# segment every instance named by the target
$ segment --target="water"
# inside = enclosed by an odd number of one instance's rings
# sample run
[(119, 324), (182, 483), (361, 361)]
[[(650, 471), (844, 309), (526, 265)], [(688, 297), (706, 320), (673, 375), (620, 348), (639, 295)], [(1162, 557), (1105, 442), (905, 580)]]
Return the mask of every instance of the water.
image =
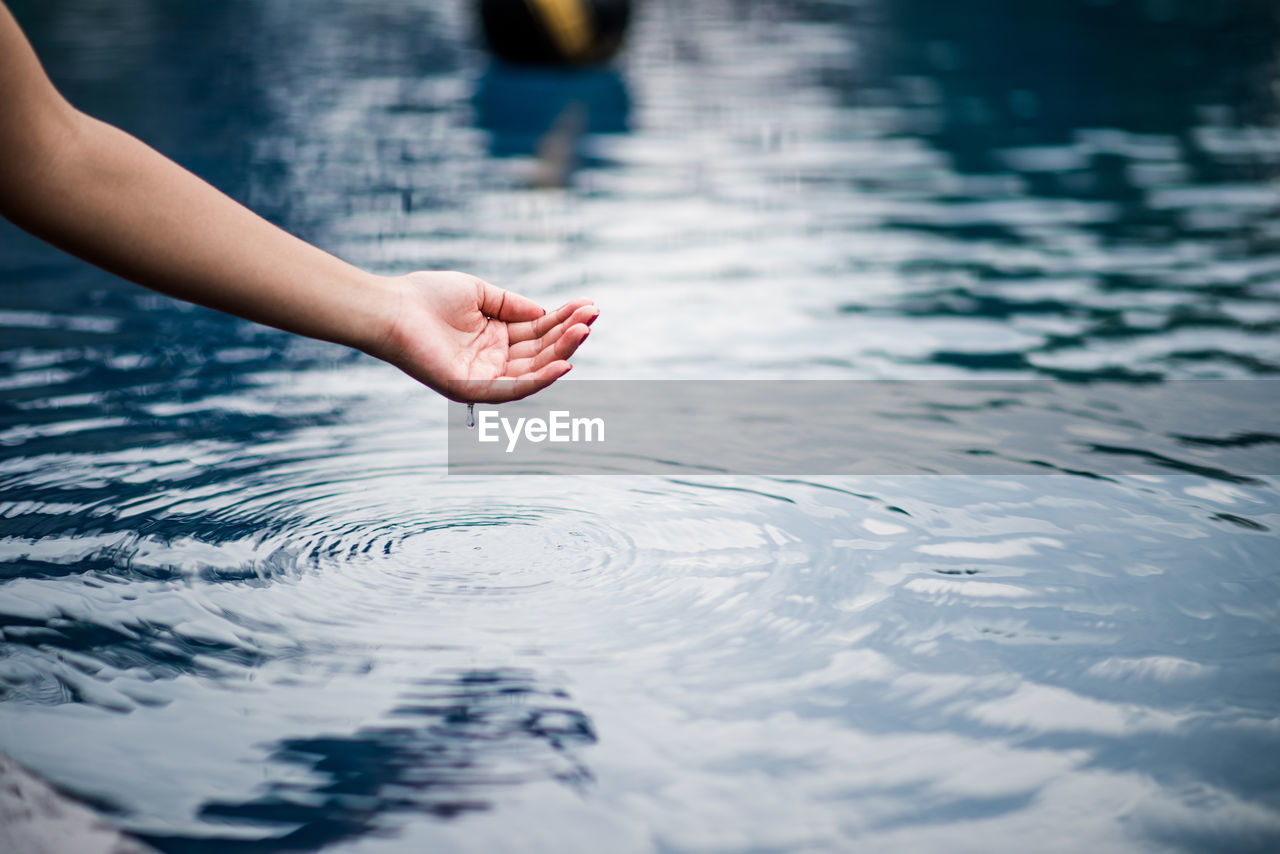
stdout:
[[(344, 351), (177, 304), (91, 270), (6, 227), (0, 234), (0, 747), (166, 851), (960, 851), (1270, 851), (1280, 842), (1280, 631), (1275, 478), (1150, 474), (1138, 477), (466, 477), (445, 475), (446, 405), (390, 368)], [(1272, 378), (1280, 365), (1280, 118), (1273, 4), (1162, 2), (649, 2), (640, 7), (628, 52), (614, 70), (520, 77), (486, 64), (460, 3), (236, 2), (204, 6), (83, 2), (13, 4), (60, 85), (83, 108), (124, 126), (285, 226), (370, 269), (463, 268), (552, 304), (582, 293), (604, 309), (573, 375), (589, 378)]]

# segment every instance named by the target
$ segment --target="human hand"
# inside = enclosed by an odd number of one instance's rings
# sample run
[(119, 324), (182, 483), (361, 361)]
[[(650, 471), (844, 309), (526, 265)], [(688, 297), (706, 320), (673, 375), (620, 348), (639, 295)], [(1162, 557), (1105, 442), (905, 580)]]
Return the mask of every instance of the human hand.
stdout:
[(398, 309), (384, 337), (369, 351), (430, 387), (455, 401), (500, 403), (525, 397), (551, 384), (572, 369), (567, 360), (585, 340), (599, 311), (588, 299), (577, 299), (548, 314), (530, 299), (502, 289), (473, 276), (457, 272), (416, 272), (390, 281), (398, 291)]
[(272, 225), (130, 135), (75, 110), (54, 88), (5, 4), (0, 4), (0, 215), (103, 268), (162, 293), (302, 335), (355, 347), (393, 364), (438, 392), (461, 402), (500, 402), (528, 396), (570, 371), (569, 358), (586, 337), (598, 311), (589, 300), (574, 300), (549, 315), (532, 301), (459, 272), (420, 272), (393, 279), (372, 275)]

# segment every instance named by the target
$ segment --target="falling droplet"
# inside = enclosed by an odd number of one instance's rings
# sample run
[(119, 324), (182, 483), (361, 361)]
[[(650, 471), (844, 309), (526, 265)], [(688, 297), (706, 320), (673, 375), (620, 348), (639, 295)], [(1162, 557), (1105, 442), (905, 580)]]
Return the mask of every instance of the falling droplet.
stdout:
[(470, 402), (467, 406), (467, 428), (474, 428), (476, 425), (474, 414), (474, 404)]

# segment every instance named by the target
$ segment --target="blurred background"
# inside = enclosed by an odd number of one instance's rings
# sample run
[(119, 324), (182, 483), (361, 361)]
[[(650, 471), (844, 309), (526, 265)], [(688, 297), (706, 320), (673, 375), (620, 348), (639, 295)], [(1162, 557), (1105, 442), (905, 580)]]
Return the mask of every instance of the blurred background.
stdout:
[[(167, 851), (801, 851), (1033, 850), (1272, 851), (1280, 841), (1280, 598), (1276, 480), (1241, 472), (1192, 473), (1164, 457), (1142, 478), (1105, 478), (1098, 469), (1023, 478), (498, 478), (445, 476), (445, 404), (386, 366), (354, 353), (170, 301), (93, 269), (0, 222), (0, 748)], [(606, 62), (522, 67), (492, 56), (473, 3), (456, 0), (8, 1), (58, 87), (80, 109), (126, 129), (286, 229), (375, 272), (461, 268), (548, 304), (587, 294), (603, 308), (590, 342), (576, 358), (575, 378), (842, 379), (1274, 380), (1280, 360), (1280, 7), (1266, 0), (635, 0), (622, 50)], [(1151, 457), (1153, 426), (1128, 421), (1107, 442)]]
[[(14, 5), (61, 88), (81, 108), (127, 128), (273, 220), (361, 265), (385, 271), (456, 266), (536, 295), (585, 292), (617, 308), (604, 321), (615, 343), (583, 357), (635, 367), (729, 377), (794, 371), (883, 376), (962, 369), (1244, 377), (1269, 372), (1276, 363), (1269, 277), (1276, 246), (1276, 13), (1267, 2), (1002, 2), (643, 3), (636, 12), (629, 45), (614, 64), (583, 70), (515, 68), (489, 59), (470, 3), (317, 2), (233, 2), (214, 10), (162, 3), (21, 3)], [(681, 325), (709, 312), (721, 319), (689, 335)], [(528, 184), (566, 184), (567, 194), (524, 193)], [(6, 231), (6, 257), (30, 249)]]

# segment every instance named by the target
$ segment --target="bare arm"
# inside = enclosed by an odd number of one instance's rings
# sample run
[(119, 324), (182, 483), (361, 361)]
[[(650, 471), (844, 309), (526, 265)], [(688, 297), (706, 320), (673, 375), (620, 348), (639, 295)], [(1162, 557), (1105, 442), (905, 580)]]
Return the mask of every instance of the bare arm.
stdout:
[(419, 273), (394, 278), (371, 275), (275, 227), (133, 137), (74, 109), (53, 87), (9, 10), (0, 2), (0, 213), (25, 229), (94, 264), (157, 291), (289, 331), (358, 348), (394, 364), (428, 386), (459, 400), (498, 400), (524, 396), (554, 381), (570, 369), (566, 360), (580, 345), (597, 313), (587, 300), (573, 301), (549, 316), (530, 300), (461, 273)]

